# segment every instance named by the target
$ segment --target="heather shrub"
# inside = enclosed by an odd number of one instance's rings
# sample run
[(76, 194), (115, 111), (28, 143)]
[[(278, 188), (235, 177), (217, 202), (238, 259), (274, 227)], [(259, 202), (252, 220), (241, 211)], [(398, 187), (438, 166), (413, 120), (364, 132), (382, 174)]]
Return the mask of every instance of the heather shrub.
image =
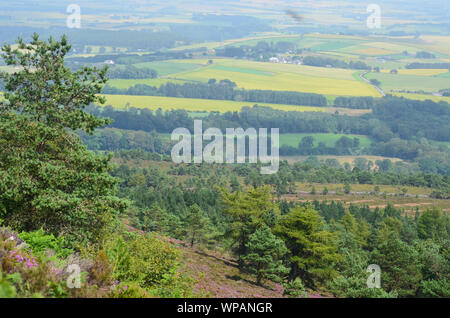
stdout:
[[(60, 298), (69, 297), (98, 297), (107, 293), (87, 279), (88, 274), (92, 276), (94, 266), (88, 261), (81, 259), (75, 253), (64, 259), (45, 253), (34, 254), (33, 248), (23, 246), (24, 242), (19, 238), (17, 234), (1, 227), (0, 232), (0, 297), (36, 297), (56, 297)], [(66, 268), (71, 264), (79, 264), (81, 271), (81, 288), (68, 288), (67, 283), (70, 273)], [(38, 249), (44, 245), (37, 245)], [(36, 237), (34, 233), (31, 237)], [(42, 252), (43, 248), (39, 250)]]
[(100, 250), (95, 257), (93, 265), (91, 271), (91, 276), (92, 282), (99, 286), (106, 286), (112, 284), (112, 274), (113, 268), (108, 256), (104, 250)]
[(105, 249), (110, 261), (112, 265), (112, 278), (119, 282), (131, 286), (132, 290), (125, 295), (130, 295), (134, 293), (141, 294), (141, 290), (137, 289), (137, 286), (154, 295), (165, 296), (169, 297), (186, 296), (190, 293), (191, 287), (188, 281), (178, 271), (179, 264), (178, 259), (180, 255), (178, 250), (159, 239), (152, 236), (141, 236), (135, 235), (125, 238), (121, 235), (117, 235), (110, 240), (105, 244)]
[(140, 285), (134, 282), (123, 284), (118, 284), (114, 290), (109, 294), (109, 297), (114, 298), (149, 298), (150, 294), (143, 288), (139, 286)]

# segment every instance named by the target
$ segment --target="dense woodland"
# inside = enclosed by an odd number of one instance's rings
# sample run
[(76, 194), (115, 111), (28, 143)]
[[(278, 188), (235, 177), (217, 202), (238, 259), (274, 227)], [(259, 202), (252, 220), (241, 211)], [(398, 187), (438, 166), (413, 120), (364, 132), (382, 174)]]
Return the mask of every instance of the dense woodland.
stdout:
[[(166, 173), (155, 165), (149, 169), (119, 165), (112, 174), (124, 180), (118, 193), (135, 201), (135, 208), (130, 215), (133, 225), (147, 231), (160, 231), (193, 244), (203, 244), (210, 247), (221, 245), (228, 246), (240, 261), (242, 272), (254, 272), (258, 284), (268, 279), (276, 280), (284, 276), (297, 285), (296, 292), (302, 294), (305, 287), (323, 286), (337, 296), (352, 297), (397, 297), (443, 295), (448, 292), (448, 259), (447, 250), (449, 219), (435, 209), (410, 217), (402, 216), (401, 211), (389, 206), (383, 209), (353, 206), (347, 208), (338, 202), (289, 203), (282, 200), (273, 200), (267, 184), (277, 189), (276, 196), (292, 188), (291, 177), (302, 175), (310, 180), (337, 176), (331, 168), (323, 166), (316, 168), (306, 165), (297, 165), (293, 170), (285, 163), (278, 174), (263, 179), (254, 167), (238, 165), (234, 168), (206, 165), (174, 166)], [(366, 278), (364, 272), (369, 263), (375, 260), (383, 269), (383, 289), (373, 291), (362, 286)], [(340, 171), (350, 179), (361, 177), (365, 173), (356, 169), (350, 174)], [(136, 158), (145, 154), (121, 152), (118, 156), (122, 158)], [(266, 259), (272, 248), (279, 252), (270, 258)], [(177, 181), (179, 176), (191, 176), (183, 182)], [(377, 174), (378, 182), (389, 175)], [(418, 180), (426, 176), (414, 176)]]
[[(205, 117), (201, 117), (204, 127), (217, 127), (223, 131), (229, 127), (258, 128), (263, 127), (280, 127), (280, 133), (336, 133), (366, 135), (371, 137), (373, 141), (370, 147), (363, 148), (344, 138), (332, 148), (321, 145), (314, 147), (307, 147), (300, 142), (298, 147), (282, 147), (280, 150), (282, 155), (357, 154), (371, 154), (404, 159), (414, 161), (423, 172), (441, 173), (449, 176), (449, 152), (448, 147), (431, 143), (430, 140), (443, 141), (450, 139), (450, 129), (447, 124), (450, 119), (448, 103), (437, 103), (430, 101), (414, 101), (396, 97), (388, 96), (377, 101), (372, 113), (358, 117), (347, 116), (317, 112), (287, 112), (259, 106), (247, 107), (242, 108), (241, 112), (210, 113)], [(116, 110), (111, 107), (91, 107), (88, 111), (98, 116), (104, 116), (114, 120), (110, 127), (128, 130), (141, 130), (146, 132), (171, 133), (176, 127), (185, 127), (192, 131), (194, 117), (184, 110), (165, 111), (159, 110), (155, 112), (143, 109)], [(108, 148), (113, 150), (118, 148)]]

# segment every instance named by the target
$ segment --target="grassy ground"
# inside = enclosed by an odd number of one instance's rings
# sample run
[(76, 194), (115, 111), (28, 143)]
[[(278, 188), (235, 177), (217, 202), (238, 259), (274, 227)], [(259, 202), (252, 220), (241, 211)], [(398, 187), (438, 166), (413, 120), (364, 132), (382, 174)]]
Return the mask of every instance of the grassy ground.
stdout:
[(427, 76), (411, 75), (391, 74), (379, 73), (370, 73), (366, 75), (366, 78), (371, 79), (378, 79), (381, 83), (380, 87), (385, 91), (396, 90), (422, 90), (428, 92), (434, 92), (440, 89), (450, 88), (450, 78), (442, 77)]
[[(399, 69), (397, 70), (399, 75), (407, 75), (426, 76), (433, 76), (443, 74), (449, 74), (448, 70), (444, 69)], [(381, 70), (381, 73), (390, 73), (390, 69), (383, 69), (385, 70)]]
[[(413, 194), (408, 192), (406, 197), (401, 195), (401, 189), (391, 189), (391, 186), (387, 186), (379, 185), (381, 191), (378, 195), (370, 194), (355, 194), (354, 192), (359, 192), (354, 188), (360, 188), (365, 185), (351, 185), (353, 194), (329, 194), (325, 195), (321, 194), (325, 185), (330, 192), (337, 189), (343, 193), (343, 185), (328, 185), (314, 184), (317, 194), (313, 195), (309, 193), (314, 185), (308, 185), (304, 184), (297, 187), (297, 191), (307, 191), (307, 194), (304, 193), (284, 195), (281, 198), (288, 201), (305, 202), (312, 202), (316, 200), (320, 202), (324, 201), (331, 202), (331, 201), (340, 202), (347, 207), (351, 204), (362, 206), (367, 205), (370, 209), (383, 208), (390, 204), (397, 208), (401, 209), (405, 213), (414, 215), (417, 209), (420, 213), (434, 207), (439, 209), (447, 213), (450, 211), (450, 200), (443, 200), (427, 198), (418, 198)], [(368, 185), (368, 190), (373, 193), (375, 185)], [(421, 196), (428, 189), (417, 189)], [(384, 195), (383, 192), (390, 193), (388, 190), (397, 195)], [(415, 189), (411, 187), (406, 187), (410, 191)]]
[[(407, 189), (407, 194), (414, 195), (429, 195), (433, 190), (429, 188), (416, 187), (406, 186), (382, 185), (378, 185), (379, 190), (380, 193), (395, 194), (399, 195), (403, 194), (402, 189)], [(341, 193), (341, 195), (344, 191), (344, 184), (318, 184), (300, 183), (296, 183), (297, 190), (311, 192), (312, 186), (314, 186), (317, 192), (317, 193), (321, 193), (326, 186), (329, 191)], [(375, 192), (374, 188), (377, 185), (367, 184), (351, 184), (351, 192)]]

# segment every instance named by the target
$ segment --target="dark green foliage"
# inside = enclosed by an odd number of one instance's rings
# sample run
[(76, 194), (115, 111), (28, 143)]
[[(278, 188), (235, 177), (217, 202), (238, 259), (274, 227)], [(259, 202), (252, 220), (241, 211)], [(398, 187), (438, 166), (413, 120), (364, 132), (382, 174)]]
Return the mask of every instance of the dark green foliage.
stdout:
[(247, 243), (246, 244), (246, 254), (242, 256), (242, 259), (245, 263), (245, 268), (256, 274), (256, 283), (259, 284), (263, 283), (267, 279), (275, 280), (280, 276), (282, 277), (288, 273), (289, 273), (289, 269), (283, 266), (281, 258), (288, 253), (288, 251), (283, 241), (274, 236), (267, 226), (263, 226), (250, 235)]
[(93, 101), (101, 101), (96, 95), (106, 80), (104, 76), (106, 71), (86, 68), (73, 73), (63, 65), (65, 54), (71, 49), (64, 37), (59, 42), (51, 39), (47, 42), (40, 41), (36, 34), (29, 45), (19, 40), (19, 49), (13, 49), (7, 45), (3, 48), (3, 57), (8, 65), (20, 65), (24, 69), (12, 74), (2, 73), (1, 77), (5, 80), (7, 92), (0, 106), (0, 149), (0, 201), (5, 210), (2, 216), (6, 224), (20, 231), (31, 231), (41, 229), (56, 236), (63, 235), (71, 242), (98, 241), (111, 229), (117, 215), (125, 206), (125, 202), (114, 196), (114, 190), (117, 180), (109, 175), (109, 156), (99, 156), (87, 151), (77, 138), (67, 132), (67, 128), (80, 129), (90, 132), (95, 128), (109, 122), (84, 112), (83, 108)]
[(382, 288), (389, 292), (393, 291), (397, 292), (399, 296), (410, 296), (415, 295), (419, 287), (419, 283), (422, 278), (421, 269), (421, 265), (419, 261), (419, 255), (417, 251), (406, 243), (401, 240), (398, 234), (392, 229), (386, 228), (381, 231), (379, 236), (376, 248), (372, 254), (373, 263), (379, 265), (381, 269), (381, 284)]
[(447, 215), (443, 215), (440, 211), (436, 209), (428, 210), (421, 214), (418, 220), (417, 229), (418, 234), (421, 239), (432, 239), (437, 241), (441, 241), (448, 238), (449, 236), (448, 230), (450, 229), (450, 221)]
[(197, 204), (195, 204), (190, 207), (187, 215), (186, 215), (184, 223), (187, 234), (187, 238), (190, 243), (191, 247), (196, 243), (204, 240), (208, 224), (208, 218), (204, 217), (203, 212)]
[(312, 66), (325, 67), (346, 68), (362, 70), (369, 70), (372, 68), (363, 62), (359, 61), (353, 62), (355, 61), (351, 61), (348, 63), (342, 60), (317, 56), (306, 56), (303, 60), (303, 64)]
[(298, 277), (310, 285), (314, 285), (315, 282), (325, 280), (333, 277), (336, 273), (333, 267), (334, 263), (338, 261), (340, 257), (337, 253), (337, 247), (335, 243), (335, 235), (323, 228), (324, 223), (316, 210), (309, 208), (303, 208), (299, 207), (294, 209), (286, 215), (281, 217), (274, 229), (274, 233), (283, 240), (290, 252), (288, 256), (290, 268), (289, 280), (292, 280)]
[(132, 65), (126, 65), (125, 68), (114, 67), (108, 71), (108, 75), (110, 78), (119, 79), (136, 79), (153, 78), (157, 78), (158, 74), (156, 70), (145, 68), (138, 68)]
[[(250, 188), (247, 193), (236, 192), (231, 194), (222, 189), (221, 191), (221, 197), (224, 207), (223, 213), (229, 217), (229, 223), (227, 235), (232, 239), (241, 267), (243, 263), (242, 257), (247, 254), (248, 247), (247, 244), (250, 236), (259, 228), (265, 225), (264, 214), (272, 210), (274, 214), (279, 214), (278, 208), (272, 201), (269, 187), (264, 186), (257, 188)], [(266, 221), (272, 222), (270, 217)]]

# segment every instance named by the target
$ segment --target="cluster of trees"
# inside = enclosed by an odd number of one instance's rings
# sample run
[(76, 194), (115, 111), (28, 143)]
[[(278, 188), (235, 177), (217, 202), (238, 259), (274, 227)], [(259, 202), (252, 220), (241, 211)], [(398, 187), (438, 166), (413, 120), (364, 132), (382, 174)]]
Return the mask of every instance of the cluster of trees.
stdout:
[(109, 78), (120, 79), (136, 79), (153, 78), (157, 78), (158, 74), (156, 70), (151, 69), (147, 68), (138, 68), (133, 65), (127, 65), (124, 67), (116, 67), (109, 69), (108, 74)]
[(414, 62), (406, 65), (405, 68), (410, 69), (450, 69), (450, 63), (441, 62), (439, 63), (426, 63)]
[(285, 145), (281, 146), (279, 151), (280, 155), (286, 156), (295, 155), (321, 155), (325, 154), (342, 155), (351, 155), (360, 148), (360, 142), (358, 137), (351, 138), (346, 136), (343, 136), (337, 140), (334, 147), (327, 147), (324, 142), (319, 142), (315, 148), (314, 145), (314, 136), (306, 136), (301, 139), (297, 147), (298, 148), (294, 147)]
[(334, 102), (334, 106), (336, 107), (340, 107), (356, 109), (371, 109), (374, 107), (376, 99), (370, 96), (362, 97), (346, 97), (340, 96), (335, 98)]
[[(450, 194), (450, 184), (449, 177), (434, 173), (424, 173), (420, 172), (408, 173), (403, 170), (401, 163), (395, 163), (388, 159), (372, 161), (362, 158), (355, 159), (354, 168), (348, 163), (341, 164), (335, 159), (328, 159), (323, 162), (312, 156), (303, 161), (291, 165), (284, 161), (280, 162), (279, 173), (272, 175), (263, 175), (259, 174), (260, 164), (240, 164), (232, 166), (224, 164), (219, 165), (207, 164), (185, 165), (171, 166), (169, 174), (180, 176), (195, 176), (199, 177), (220, 176), (221, 179), (211, 178), (211, 182), (217, 182), (219, 186), (229, 181), (232, 188), (239, 188), (239, 185), (233, 186), (233, 178), (243, 178), (245, 186), (251, 185), (256, 187), (266, 184), (271, 185), (278, 195), (290, 193), (295, 193), (295, 182), (307, 183), (360, 184), (369, 184), (426, 187), (440, 191), (444, 196)], [(172, 161), (169, 155), (156, 156), (141, 150), (122, 150), (115, 153), (117, 157), (126, 160), (135, 160), (139, 159), (159, 161)], [(124, 179), (122, 175), (114, 175)]]
[[(255, 128), (280, 127), (280, 133), (332, 133), (357, 134), (370, 136), (373, 142), (370, 148), (366, 150), (367, 154), (381, 155), (417, 161), (424, 172), (449, 174), (449, 151), (447, 147), (432, 144), (427, 139), (442, 141), (450, 140), (450, 130), (446, 123), (450, 120), (448, 104), (444, 102), (436, 103), (430, 100), (422, 101), (415, 101), (396, 97), (388, 96), (377, 100), (372, 113), (358, 117), (344, 116), (319, 112), (287, 112), (259, 106), (243, 107), (240, 112), (210, 113), (202, 119), (204, 128), (216, 127), (224, 131), (229, 127)], [(108, 117), (114, 120), (110, 127), (132, 130), (155, 131), (159, 133), (171, 133), (176, 127), (185, 127), (192, 131), (194, 118), (183, 110), (164, 111), (158, 110), (154, 112), (146, 109), (130, 109), (126, 111), (115, 110), (111, 107), (90, 107), (88, 111), (95, 115)], [(285, 148), (288, 153), (296, 150)], [(322, 146), (321, 153), (328, 150)], [(329, 150), (333, 154), (337, 153), (333, 150)]]
[(337, 68), (345, 68), (363, 70), (371, 70), (371, 67), (363, 62), (359, 61), (353, 62), (355, 61), (346, 62), (342, 60), (324, 57), (316, 56), (307, 56), (303, 58), (303, 64), (313, 66), (325, 67), (329, 66)]
[(137, 84), (126, 89), (122, 89), (106, 86), (103, 93), (112, 94), (141, 95), (192, 98), (242, 101), (260, 103), (267, 103), (296, 105), (327, 106), (326, 97), (322, 95), (313, 93), (305, 93), (289, 91), (253, 90), (237, 89), (235, 83), (226, 79), (218, 81), (215, 79), (211, 79), (206, 83), (188, 83), (178, 84), (169, 82), (158, 87), (151, 86), (143, 84)]
[(112, 54), (98, 55), (86, 57), (70, 57), (65, 61), (68, 65), (72, 65), (76, 63), (84, 65), (89, 64), (98, 63), (102, 63), (106, 60), (113, 60), (117, 64), (133, 64), (149, 62), (165, 60), (172, 59), (188, 59), (191, 57), (189, 55), (183, 52), (154, 52), (156, 53), (136, 54)]
[(298, 52), (297, 46), (294, 42), (282, 41), (272, 42), (268, 43), (267, 41), (259, 41), (256, 45), (252, 46), (246, 45), (238, 46), (227, 46), (222, 49), (216, 49), (216, 55), (218, 56), (243, 58), (258, 59), (266, 60), (271, 57), (279, 53), (283, 54), (289, 52), (294, 53)]
[[(173, 166), (168, 173), (177, 175), (172, 177), (155, 166), (148, 168), (130, 167), (124, 164), (116, 168), (114, 175), (123, 179), (120, 192), (135, 202), (136, 206), (130, 215), (135, 226), (147, 231), (161, 231), (181, 240), (187, 240), (190, 245), (227, 246), (236, 257), (241, 271), (255, 273), (255, 282), (262, 285), (267, 280), (296, 282), (304, 294), (303, 286), (314, 288), (321, 286), (336, 296), (347, 297), (445, 297), (449, 296), (448, 279), (448, 261), (445, 250), (448, 239), (449, 218), (437, 210), (430, 210), (412, 217), (402, 216), (402, 211), (389, 205), (383, 209), (352, 205), (348, 208), (339, 202), (296, 203), (276, 200), (272, 196), (270, 188), (262, 184), (245, 190), (235, 174), (252, 168), (240, 165), (234, 171), (228, 168), (211, 165)], [(366, 287), (368, 265), (376, 263), (382, 268), (382, 289), (370, 289)], [(176, 179), (180, 173), (190, 178)], [(170, 191), (172, 196), (164, 195)]]
[[(253, 128), (266, 127), (279, 127), (281, 133), (342, 133), (368, 135), (372, 137), (377, 141), (388, 141), (397, 136), (404, 140), (412, 140), (416, 137), (424, 137), (431, 140), (444, 141), (450, 140), (450, 128), (446, 124), (450, 119), (450, 110), (448, 103), (442, 102), (436, 103), (430, 100), (422, 101), (410, 100), (403, 98), (388, 96), (384, 98), (377, 99), (372, 113), (357, 117), (343, 116), (318, 112), (288, 112), (259, 106), (245, 107), (239, 112), (228, 112), (223, 114), (211, 113), (203, 119), (205, 126), (222, 128), (233, 127)], [(131, 110), (124, 112), (118, 111), (107, 107), (102, 114), (115, 120), (114, 127), (119, 128), (149, 131), (155, 130), (164, 133), (171, 132), (172, 123), (163, 124), (156, 123), (152, 112), (141, 110)], [(187, 112), (179, 111), (158, 112), (158, 114), (171, 117), (179, 123), (188, 126), (174, 126), (192, 128), (193, 119), (188, 116)], [(92, 108), (93, 114), (100, 114), (101, 110), (97, 108)], [(126, 119), (133, 117), (134, 121), (122, 120), (121, 116)], [(168, 129), (158, 128), (162, 125), (167, 125)]]
[(442, 93), (443, 96), (448, 96), (446, 97), (450, 96), (450, 88), (448, 89), (443, 89), (438, 92)]
[(373, 116), (389, 126), (393, 133), (406, 140), (411, 139), (411, 136), (425, 137), (432, 140), (442, 141), (446, 141), (450, 140), (450, 126), (447, 124), (450, 120), (450, 108), (448, 103), (444, 102), (437, 103), (430, 100), (420, 101), (412, 100), (390, 96), (377, 100), (376, 106), (373, 109)]
[(169, 139), (163, 137), (155, 132), (149, 132), (130, 130), (123, 130), (107, 128), (103, 129), (98, 129), (92, 136), (82, 131), (78, 131), (77, 133), (81, 140), (90, 150), (109, 151), (140, 149), (150, 152), (160, 154), (170, 154), (172, 143)]
[(429, 59), (433, 59), (437, 57), (433, 54), (425, 51), (417, 51), (415, 57), (418, 58)]

